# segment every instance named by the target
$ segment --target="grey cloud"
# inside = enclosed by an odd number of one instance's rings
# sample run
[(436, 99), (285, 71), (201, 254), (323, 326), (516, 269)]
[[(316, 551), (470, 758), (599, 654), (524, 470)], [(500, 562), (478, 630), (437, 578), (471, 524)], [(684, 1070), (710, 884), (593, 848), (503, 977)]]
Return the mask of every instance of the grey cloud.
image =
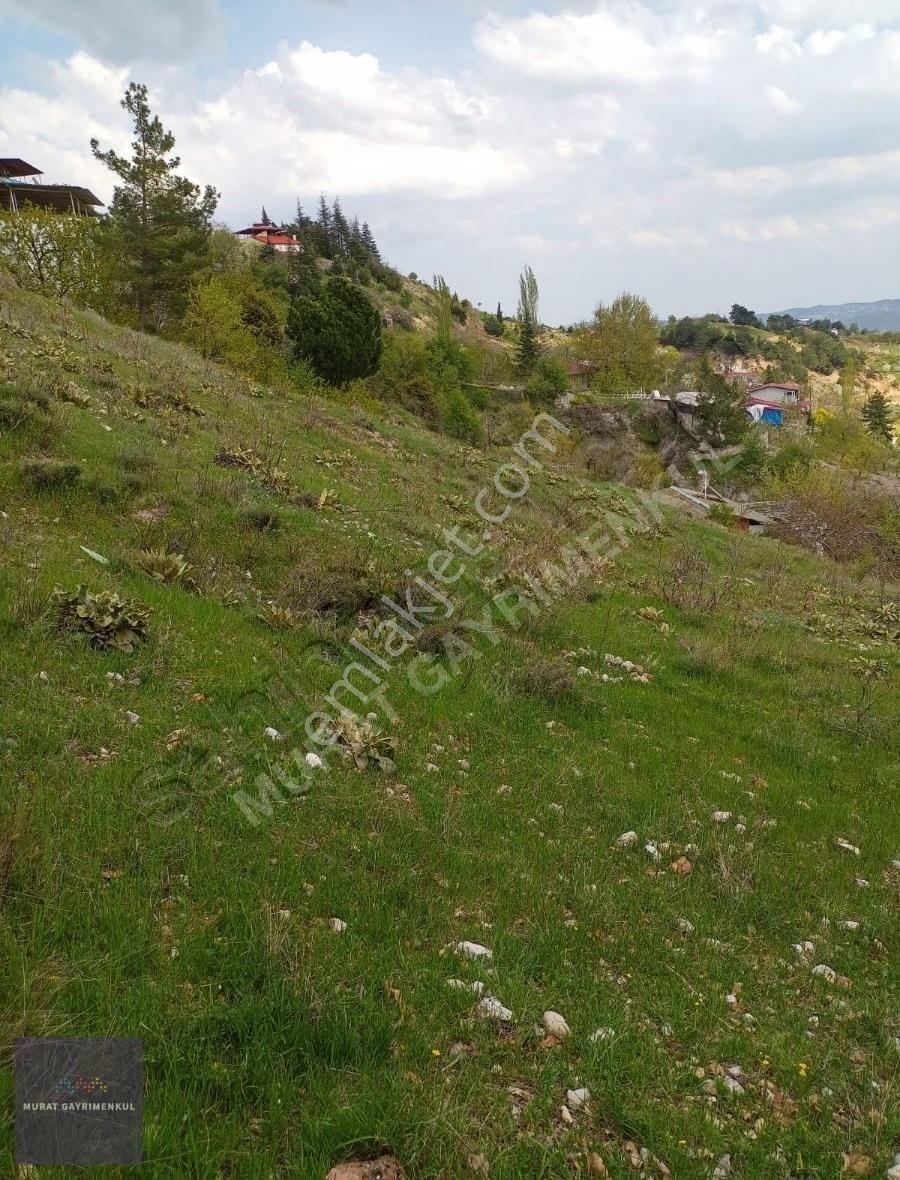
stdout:
[(184, 61), (196, 53), (216, 48), (221, 43), (224, 25), (216, 0), (109, 0), (0, 0), (0, 13), (74, 39), (86, 50), (110, 63)]

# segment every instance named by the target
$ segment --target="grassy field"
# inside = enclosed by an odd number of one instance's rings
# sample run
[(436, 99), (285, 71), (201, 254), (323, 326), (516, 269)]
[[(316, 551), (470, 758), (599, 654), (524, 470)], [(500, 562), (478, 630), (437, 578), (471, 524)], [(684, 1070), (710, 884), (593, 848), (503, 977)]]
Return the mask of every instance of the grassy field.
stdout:
[[(391, 1152), (411, 1177), (677, 1176), (798, 1177), (882, 1176), (900, 1145), (900, 1039), (897, 622), (876, 587), (776, 542), (638, 512), (630, 492), (589, 482), (563, 444), (487, 538), (472, 506), (529, 422), (512, 417), (491, 453), (470, 451), (392, 411), (253, 390), (186, 351), (5, 290), (0, 297), (0, 362), (14, 391), (50, 400), (0, 432), (0, 1017), (0, 1170), (13, 1176), (11, 1039), (20, 1035), (143, 1037), (146, 1073), (144, 1174), (154, 1177), (323, 1177), (335, 1162)], [(431, 624), (386, 676), (376, 726), (395, 741), (395, 771), (360, 770), (331, 751), (300, 794), (249, 821), (233, 796), (291, 768), (290, 751), (308, 749), (303, 724), (360, 649), (411, 576), (424, 576), (445, 527), (485, 547), (447, 592), (454, 616), (442, 630)], [(152, 607), (147, 641), (130, 654), (92, 649), (83, 634), (59, 631), (49, 594), (81, 583)], [(624, 540), (616, 558), (559, 591), (546, 568), (569, 541), (613, 514)], [(28, 487), (19, 464), (38, 455), (79, 464), (80, 480), (66, 491)], [(142, 550), (180, 552), (193, 568), (179, 583), (162, 584), (141, 571)], [(491, 603), (529, 576), (536, 606), (502, 616)], [(448, 980), (480, 985), (510, 1012), (504, 1021), (479, 1016), (479, 995)], [(561, 1013), (572, 1031), (560, 1040), (540, 1026), (546, 1010)], [(465, 940), (490, 948), (492, 959), (468, 959), (450, 948)], [(458, 620), (490, 617), (496, 627), (459, 634)]]

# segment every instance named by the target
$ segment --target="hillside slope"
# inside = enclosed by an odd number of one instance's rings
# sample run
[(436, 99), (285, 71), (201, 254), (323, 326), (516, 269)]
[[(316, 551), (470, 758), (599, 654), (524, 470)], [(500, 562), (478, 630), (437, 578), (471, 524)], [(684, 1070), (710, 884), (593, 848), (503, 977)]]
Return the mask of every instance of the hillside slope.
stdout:
[[(4, 288), (0, 298), (0, 796), (1, 1170), (13, 1174), (11, 1038), (22, 1035), (142, 1036), (146, 1069), (145, 1170), (149, 1176), (323, 1176), (337, 1160), (393, 1153), (411, 1179), (486, 1174), (502, 1180), (591, 1174), (706, 1177), (727, 1153), (735, 1176), (841, 1176), (844, 1152), (868, 1157), (881, 1175), (899, 1136), (896, 906), (900, 887), (895, 613), (836, 568), (773, 542), (662, 516), (627, 491), (587, 479), (575, 438), (510, 407), (488, 452), (460, 446), (390, 407), (286, 396), (251, 386), (186, 350)], [(81, 585), (149, 606), (146, 641), (127, 651), (94, 648), (48, 599)], [(373, 718), (374, 729), (343, 729), (354, 757), (310, 743), (308, 717), (341, 714), (330, 696)], [(571, 1034), (547, 1035), (545, 1011), (562, 1013)], [(182, 554), (190, 571), (153, 555)]]
[(870, 302), (848, 303), (829, 305), (819, 305), (803, 308), (791, 308), (781, 313), (793, 316), (801, 320), (809, 319), (814, 320), (828, 319), (834, 322), (840, 321), (848, 327), (854, 323), (860, 328), (878, 332), (887, 331), (900, 331), (900, 299), (886, 299)]

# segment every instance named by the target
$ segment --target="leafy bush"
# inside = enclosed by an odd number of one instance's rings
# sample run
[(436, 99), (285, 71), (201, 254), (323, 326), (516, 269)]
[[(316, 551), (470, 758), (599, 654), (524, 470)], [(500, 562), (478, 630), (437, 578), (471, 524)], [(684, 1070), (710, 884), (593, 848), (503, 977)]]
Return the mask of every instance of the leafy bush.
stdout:
[(26, 486), (33, 491), (54, 491), (72, 488), (80, 479), (82, 474), (81, 467), (76, 463), (45, 458), (23, 459), (19, 468), (21, 477)]
[(504, 334), (504, 323), (495, 315), (489, 314), (484, 317), (483, 324), (486, 335), (496, 338), (501, 338)]
[(80, 584), (74, 593), (56, 586), (50, 599), (57, 608), (60, 628), (81, 631), (87, 636), (91, 645), (98, 648), (111, 649), (131, 653), (137, 644), (145, 640), (151, 611), (143, 605), (110, 592), (92, 593)]
[(561, 361), (549, 355), (542, 355), (537, 360), (525, 387), (529, 398), (537, 402), (545, 402), (552, 401), (569, 388), (569, 378), (565, 367)]
[(293, 342), (296, 359), (307, 361), (321, 378), (334, 385), (343, 386), (354, 378), (371, 376), (377, 369), (382, 353), (382, 333), (380, 316), (364, 293), (346, 279), (331, 279), (318, 298), (302, 297), (294, 300), (289, 314), (287, 330)]
[(450, 436), (475, 446), (479, 445), (482, 440), (482, 425), (480, 417), (464, 393), (457, 390), (448, 395), (444, 416), (444, 430)]
[(385, 400), (396, 401), (409, 411), (421, 417), (431, 426), (438, 427), (442, 419), (442, 409), (430, 371), (430, 355), (425, 343), (420, 336), (393, 332), (385, 337), (381, 366), (372, 383), (377, 393)]

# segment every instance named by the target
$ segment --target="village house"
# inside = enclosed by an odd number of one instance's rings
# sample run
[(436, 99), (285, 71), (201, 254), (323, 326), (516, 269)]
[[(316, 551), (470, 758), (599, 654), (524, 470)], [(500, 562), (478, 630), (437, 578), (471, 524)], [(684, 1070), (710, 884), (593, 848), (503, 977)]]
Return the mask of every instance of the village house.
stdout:
[(592, 377), (598, 372), (598, 367), (586, 361), (572, 361), (567, 366), (567, 372), (571, 392), (586, 392), (590, 389)]
[(798, 407), (800, 403), (801, 385), (791, 382), (772, 382), (759, 384), (750, 384), (748, 391), (751, 399), (759, 399), (786, 407)]
[(301, 243), (294, 235), (286, 232), (283, 228), (270, 224), (259, 222), (236, 232), (235, 236), (255, 241), (261, 245), (270, 247), (279, 253), (299, 253), (302, 249)]
[(0, 210), (18, 214), (28, 206), (46, 209), (74, 216), (98, 216), (102, 201), (85, 187), (62, 184), (48, 184), (38, 179), (45, 174), (34, 166), (19, 158), (0, 158)]

